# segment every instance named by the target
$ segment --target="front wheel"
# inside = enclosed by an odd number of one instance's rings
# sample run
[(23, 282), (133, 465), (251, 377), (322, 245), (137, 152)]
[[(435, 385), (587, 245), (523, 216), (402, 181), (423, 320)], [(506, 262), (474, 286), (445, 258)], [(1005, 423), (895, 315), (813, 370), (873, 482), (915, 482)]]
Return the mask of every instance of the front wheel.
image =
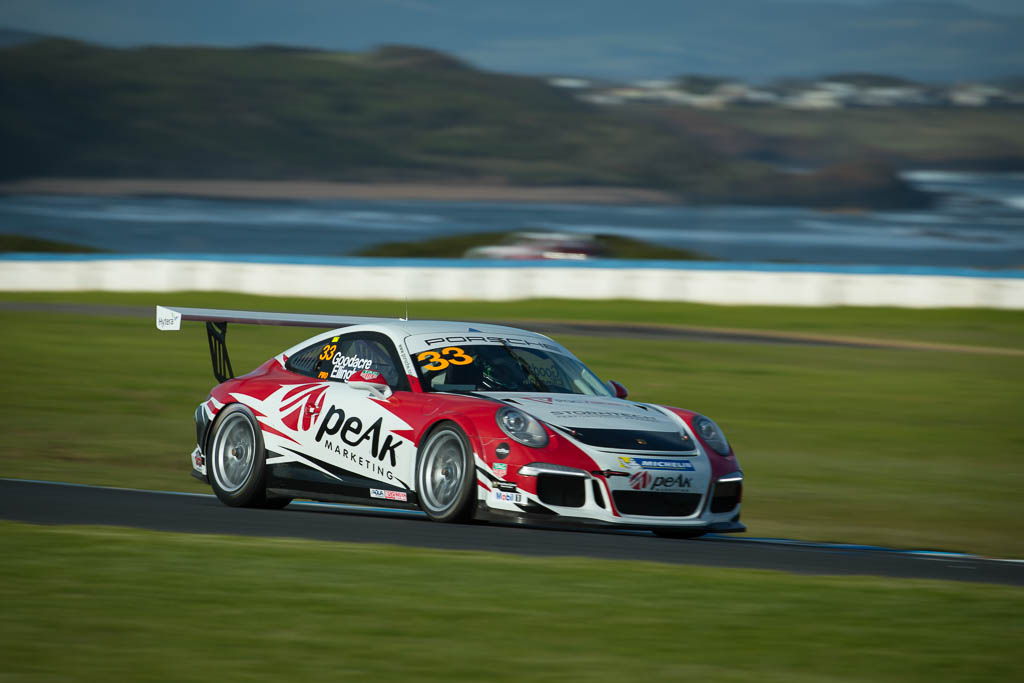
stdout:
[(217, 497), (225, 504), (235, 507), (251, 507), (282, 508), (291, 501), (286, 498), (268, 498), (265, 489), (265, 453), (261, 430), (257, 421), (249, 409), (240, 404), (234, 404), (225, 408), (218, 417), (214, 425), (209, 448), (209, 481)]
[(421, 507), (431, 520), (442, 522), (463, 522), (469, 520), (474, 510), (475, 470), (471, 446), (465, 434), (455, 423), (443, 422), (433, 429), (419, 448), (416, 467), (417, 494)]

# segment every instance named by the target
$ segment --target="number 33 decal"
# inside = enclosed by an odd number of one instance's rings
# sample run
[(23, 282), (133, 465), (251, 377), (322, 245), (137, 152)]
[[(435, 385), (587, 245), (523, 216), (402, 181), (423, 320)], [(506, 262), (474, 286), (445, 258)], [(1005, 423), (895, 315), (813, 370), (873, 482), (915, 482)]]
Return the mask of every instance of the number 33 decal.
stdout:
[(446, 347), (439, 353), (435, 351), (424, 351), (417, 355), (417, 360), (422, 361), (428, 361), (427, 364), (421, 366), (421, 369), (428, 372), (440, 371), (446, 368), (450, 365), (467, 365), (473, 363), (474, 358), (466, 354), (462, 348), (456, 347)]

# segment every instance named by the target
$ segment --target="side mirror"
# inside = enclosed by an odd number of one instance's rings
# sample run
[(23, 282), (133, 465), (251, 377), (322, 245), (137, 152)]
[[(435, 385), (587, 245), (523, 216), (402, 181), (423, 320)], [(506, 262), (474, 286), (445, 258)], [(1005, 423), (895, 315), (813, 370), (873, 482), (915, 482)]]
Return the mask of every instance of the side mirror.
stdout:
[(618, 382), (613, 380), (609, 380), (607, 384), (617, 398), (624, 399), (628, 397), (628, 391), (625, 386)]
[(360, 370), (352, 375), (346, 383), (350, 388), (369, 392), (373, 397), (385, 400), (393, 394), (393, 390), (389, 386), (381, 373), (373, 370)]

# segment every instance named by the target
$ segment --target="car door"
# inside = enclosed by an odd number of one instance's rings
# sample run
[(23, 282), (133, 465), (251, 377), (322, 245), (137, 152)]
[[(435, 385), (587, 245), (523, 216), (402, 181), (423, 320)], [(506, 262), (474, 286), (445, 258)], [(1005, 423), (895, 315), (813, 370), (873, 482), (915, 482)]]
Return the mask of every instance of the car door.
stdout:
[[(360, 488), (364, 497), (408, 502), (415, 456), (415, 445), (409, 440), (410, 426), (399, 414), (400, 394), (409, 392), (408, 382), (393, 343), (387, 335), (370, 332), (355, 332), (324, 339), (312, 376), (327, 383), (322, 402), (316, 407), (313, 428), (307, 431), (303, 450), (312, 462), (347, 488)], [(378, 371), (397, 395), (392, 400), (384, 399), (366, 390), (349, 387), (348, 380), (361, 371)]]

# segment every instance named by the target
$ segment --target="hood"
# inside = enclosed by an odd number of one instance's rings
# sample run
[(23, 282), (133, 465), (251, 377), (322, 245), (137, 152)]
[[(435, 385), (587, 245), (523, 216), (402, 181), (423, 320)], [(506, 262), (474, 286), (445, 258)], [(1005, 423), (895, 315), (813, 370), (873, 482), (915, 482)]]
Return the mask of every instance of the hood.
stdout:
[(548, 424), (562, 429), (581, 442), (598, 447), (628, 450), (675, 451), (694, 451), (695, 447), (691, 439), (682, 432), (679, 423), (655, 407), (611, 397), (564, 394), (514, 392), (487, 392), (482, 395), (520, 409)]

